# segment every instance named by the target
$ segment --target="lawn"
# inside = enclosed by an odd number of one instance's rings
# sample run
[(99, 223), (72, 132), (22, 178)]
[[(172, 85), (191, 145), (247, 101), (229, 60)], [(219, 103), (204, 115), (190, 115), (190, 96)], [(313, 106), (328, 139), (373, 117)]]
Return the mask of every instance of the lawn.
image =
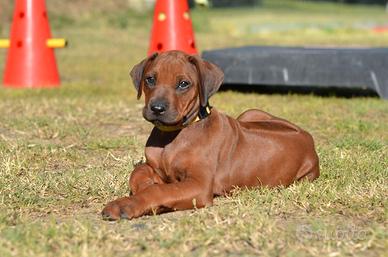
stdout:
[[(230, 197), (216, 199), (214, 207), (204, 209), (144, 217), (130, 221), (108, 222), (101, 219), (100, 212), (106, 202), (128, 193), (127, 181), (133, 166), (143, 160), (144, 144), (151, 127), (141, 116), (142, 101), (137, 101), (129, 76), (130, 67), (145, 57), (151, 23), (150, 12), (139, 14), (127, 10), (123, 1), (81, 1), (47, 0), (54, 35), (66, 37), (70, 43), (68, 48), (56, 52), (63, 83), (59, 90), (18, 90), (0, 89), (0, 256), (251, 256), (260, 254), (270, 256), (383, 256), (388, 249), (387, 218), (388, 174), (388, 102), (375, 97), (346, 98), (291, 94), (274, 94), (270, 95), (225, 91), (219, 93), (210, 100), (213, 106), (234, 117), (247, 108), (258, 108), (292, 121), (309, 131), (314, 137), (320, 159), (321, 177), (312, 183), (302, 182), (286, 188), (272, 189), (238, 190)], [(383, 8), (289, 1), (268, 0), (261, 8), (232, 10), (196, 10), (192, 13), (199, 50), (221, 47), (260, 44), (268, 45), (373, 46), (388, 46), (388, 34), (377, 34), (369, 29), (374, 26), (387, 24), (388, 15)], [(6, 37), (9, 28), (5, 18), (0, 35)], [(5, 50), (0, 50), (0, 60), (5, 60)], [(9, 10), (10, 1), (6, 1), (4, 10)], [(5, 64), (1, 61), (0, 71)]]

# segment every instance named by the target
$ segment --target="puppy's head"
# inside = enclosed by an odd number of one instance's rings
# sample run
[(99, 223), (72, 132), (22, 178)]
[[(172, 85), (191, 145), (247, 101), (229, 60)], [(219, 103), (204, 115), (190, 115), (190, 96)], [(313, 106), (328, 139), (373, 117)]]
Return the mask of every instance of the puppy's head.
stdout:
[(168, 126), (178, 126), (186, 123), (188, 119), (196, 116), (199, 110), (200, 106), (206, 106), (210, 97), (218, 90), (223, 80), (223, 72), (215, 65), (205, 61), (198, 56), (188, 55), (179, 51), (171, 51), (158, 54), (154, 54), (133, 67), (131, 74), (133, 83), (138, 93), (137, 95), (139, 99), (144, 91), (145, 98), (145, 105), (143, 111), (143, 115), (145, 119), (157, 125)]

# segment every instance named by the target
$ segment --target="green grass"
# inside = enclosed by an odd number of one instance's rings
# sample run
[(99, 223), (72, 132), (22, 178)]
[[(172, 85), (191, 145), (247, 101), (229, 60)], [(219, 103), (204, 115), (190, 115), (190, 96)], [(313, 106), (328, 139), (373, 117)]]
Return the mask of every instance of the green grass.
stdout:
[[(144, 143), (151, 128), (141, 117), (142, 101), (137, 101), (128, 76), (130, 67), (144, 57), (148, 44), (150, 21), (146, 14), (135, 14), (121, 7), (117, 11), (107, 2), (108, 13), (98, 9), (90, 11), (90, 1), (84, 1), (77, 9), (77, 1), (64, 1), (50, 0), (49, 4), (54, 35), (69, 38), (70, 47), (56, 52), (63, 83), (59, 90), (18, 90), (0, 89), (0, 256), (205, 256), (267, 255), (273, 256), (382, 256), (387, 252), (388, 138), (388, 102), (375, 98), (342, 98), (307, 95), (270, 95), (248, 94), (229, 91), (218, 93), (210, 102), (220, 110), (234, 116), (249, 108), (259, 108), (292, 121), (311, 132), (315, 139), (320, 159), (321, 177), (313, 183), (299, 183), (283, 189), (238, 190), (230, 197), (216, 199), (214, 207), (193, 211), (187, 211), (112, 223), (103, 221), (99, 213), (107, 201), (128, 193), (127, 180), (134, 165), (143, 160)], [(233, 13), (229, 10), (196, 10), (193, 14), (197, 43), (201, 50), (214, 48), (249, 44), (387, 46), (388, 34), (374, 34), (357, 24), (385, 24), (388, 16), (380, 8), (283, 1), (266, 1), (263, 8), (250, 10), (242, 9)], [(5, 50), (0, 50), (0, 59), (5, 59)]]

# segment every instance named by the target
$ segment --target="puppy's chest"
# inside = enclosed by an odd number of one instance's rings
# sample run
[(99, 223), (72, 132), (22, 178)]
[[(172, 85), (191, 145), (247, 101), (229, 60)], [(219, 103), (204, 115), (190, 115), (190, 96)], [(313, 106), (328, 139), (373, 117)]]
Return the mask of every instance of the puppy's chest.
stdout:
[(147, 147), (145, 153), (147, 162), (154, 170), (166, 183), (170, 183), (184, 180), (186, 177), (186, 172), (182, 169), (179, 168), (179, 161), (176, 160), (177, 156), (172, 152), (168, 149), (156, 147)]

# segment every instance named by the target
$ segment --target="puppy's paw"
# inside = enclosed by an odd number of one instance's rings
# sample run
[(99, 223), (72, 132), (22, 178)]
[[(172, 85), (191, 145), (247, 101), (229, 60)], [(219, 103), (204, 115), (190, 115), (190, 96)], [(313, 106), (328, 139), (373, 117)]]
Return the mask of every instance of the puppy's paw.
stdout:
[(107, 204), (106, 206), (101, 213), (104, 220), (115, 221), (120, 219), (129, 219), (127, 220), (141, 216), (143, 213), (141, 206), (137, 200), (133, 197), (124, 197), (119, 199), (118, 199)]
[(131, 219), (135, 216), (133, 210), (130, 206), (126, 206), (120, 209), (120, 215), (121, 219), (126, 219), (130, 220)]
[(102, 211), (101, 214), (103, 219), (105, 220), (114, 221), (120, 219), (120, 208), (116, 201), (115, 201), (108, 203)]

